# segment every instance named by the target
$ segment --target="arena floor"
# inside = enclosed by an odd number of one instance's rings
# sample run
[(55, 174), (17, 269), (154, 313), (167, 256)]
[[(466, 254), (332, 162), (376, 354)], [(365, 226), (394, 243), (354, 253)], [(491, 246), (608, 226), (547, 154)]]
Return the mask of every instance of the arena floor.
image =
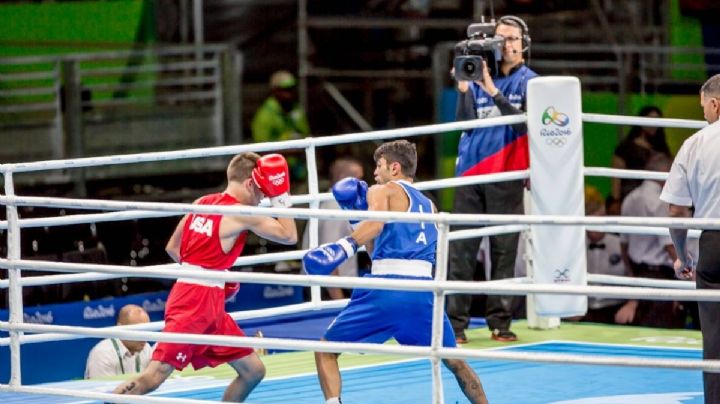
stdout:
[[(471, 364), (480, 376), (491, 403), (634, 404), (687, 404), (703, 402), (701, 371), (695, 371), (601, 366), (545, 364), (527, 362), (472, 360)], [(687, 330), (669, 330), (588, 324), (564, 323), (560, 329), (545, 331), (529, 330), (525, 322), (516, 322), (513, 327), (521, 339), (517, 344), (503, 344), (490, 340), (488, 332), (482, 328), (471, 329), (467, 336), (472, 340), (464, 347), (482, 349), (501, 349), (525, 352), (545, 352), (587, 355), (634, 356), (654, 358), (701, 359), (700, 332)], [(357, 403), (429, 403), (431, 395), (431, 374), (429, 360), (376, 355), (346, 355), (341, 356), (343, 372), (343, 401), (348, 404)], [(248, 403), (319, 403), (323, 400), (315, 375), (312, 354), (308, 352), (292, 352), (263, 356), (269, 375), (250, 396)], [(178, 373), (157, 391), (156, 395), (220, 401), (224, 387), (234, 374), (228, 366)], [(91, 403), (79, 399), (1, 393), (0, 398), (4, 403)], [(106, 392), (118, 384), (117, 380), (89, 381), (81, 380), (47, 384), (58, 387)], [(446, 403), (466, 403), (450, 372), (444, 370), (443, 377)]]

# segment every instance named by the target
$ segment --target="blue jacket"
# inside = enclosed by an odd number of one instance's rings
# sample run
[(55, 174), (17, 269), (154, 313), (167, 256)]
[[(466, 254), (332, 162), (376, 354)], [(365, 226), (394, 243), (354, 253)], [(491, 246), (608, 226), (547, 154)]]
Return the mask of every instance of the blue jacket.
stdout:
[[(506, 125), (483, 128), (478, 128), (463, 132), (459, 143), (458, 158), (456, 165), (456, 176), (463, 176), (526, 169), (529, 165), (526, 124), (520, 125)], [(508, 76), (493, 78), (495, 86), (499, 89), (499, 93), (493, 98), (474, 82), (470, 82), (470, 89), (473, 99), (473, 105), (477, 118), (484, 118), (523, 113), (526, 104), (527, 88), (527, 82), (532, 78), (537, 77), (536, 73), (523, 64), (512, 70)]]

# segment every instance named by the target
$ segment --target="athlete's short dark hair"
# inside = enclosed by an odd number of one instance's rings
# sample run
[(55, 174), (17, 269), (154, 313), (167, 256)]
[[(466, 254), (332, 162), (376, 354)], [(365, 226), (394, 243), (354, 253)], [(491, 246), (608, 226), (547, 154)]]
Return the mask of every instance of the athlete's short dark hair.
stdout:
[(398, 140), (391, 142), (385, 143), (378, 147), (374, 153), (374, 160), (377, 162), (380, 158), (384, 158), (387, 163), (399, 163), (401, 167), (401, 171), (406, 177), (414, 178), (416, 173), (417, 165), (417, 158), (416, 145), (405, 140)]

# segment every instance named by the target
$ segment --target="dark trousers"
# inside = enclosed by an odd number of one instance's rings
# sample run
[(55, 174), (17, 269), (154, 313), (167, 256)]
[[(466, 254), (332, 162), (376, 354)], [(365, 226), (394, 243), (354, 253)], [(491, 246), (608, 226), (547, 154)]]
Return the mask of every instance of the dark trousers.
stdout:
[[(456, 189), (453, 213), (523, 214), (523, 188), (522, 181), (510, 181), (499, 183), (468, 186)], [(455, 240), (450, 243), (448, 276), (448, 280), (472, 281), (476, 265), (476, 259), (480, 240), (476, 239)], [(510, 278), (514, 276), (514, 267), (517, 251), (518, 233), (490, 237), (490, 252), (492, 264), (491, 280)], [(486, 319), (489, 329), (509, 330), (512, 318), (513, 296), (488, 295), (486, 305)], [(448, 296), (446, 310), (456, 335), (463, 335), (469, 323), (472, 295), (453, 294)], [(464, 226), (452, 226), (453, 231), (468, 228)]]
[[(699, 244), (699, 259), (696, 271), (696, 289), (711, 289), (720, 290), (720, 231), (712, 231), (706, 230), (702, 232)], [(720, 302), (698, 302), (700, 322), (703, 340), (703, 359), (720, 359)], [(706, 404), (720, 404), (720, 373), (705, 373), (703, 374), (704, 390), (704, 399)]]
[[(647, 327), (670, 328), (684, 328), (686, 319), (686, 313), (681, 303), (672, 301), (666, 301), (644, 300), (639, 301), (633, 324)], [(633, 272), (636, 277), (673, 280), (676, 279), (673, 267), (667, 266), (640, 264), (631, 261)]]

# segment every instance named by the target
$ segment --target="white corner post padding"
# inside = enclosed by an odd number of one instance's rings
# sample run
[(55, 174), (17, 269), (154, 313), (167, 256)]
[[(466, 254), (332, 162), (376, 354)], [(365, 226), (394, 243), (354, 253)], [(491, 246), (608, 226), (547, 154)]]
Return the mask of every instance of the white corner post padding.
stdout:
[[(540, 215), (584, 216), (584, 164), (580, 81), (574, 77), (551, 76), (534, 78), (528, 82), (527, 120), (529, 141), (532, 213)], [(586, 285), (585, 227), (580, 226), (533, 225), (530, 230), (534, 256), (533, 282), (538, 284)], [(587, 296), (547, 295), (537, 294), (535, 298), (535, 313), (540, 316), (550, 316), (565, 317), (583, 315), (587, 312)]]

